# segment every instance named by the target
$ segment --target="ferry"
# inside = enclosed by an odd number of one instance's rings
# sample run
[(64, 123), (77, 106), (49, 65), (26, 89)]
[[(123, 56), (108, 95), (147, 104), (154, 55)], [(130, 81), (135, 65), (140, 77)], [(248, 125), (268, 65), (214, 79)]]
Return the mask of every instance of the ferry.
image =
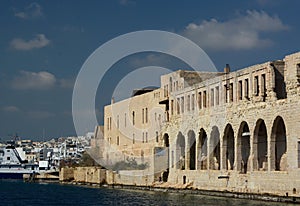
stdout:
[(39, 173), (39, 164), (37, 163), (28, 163), (28, 161), (21, 155), (23, 148), (15, 147), (15, 145), (14, 144), (10, 144), (3, 148), (0, 148), (0, 179), (23, 179), (23, 175), (26, 174), (30, 176)]

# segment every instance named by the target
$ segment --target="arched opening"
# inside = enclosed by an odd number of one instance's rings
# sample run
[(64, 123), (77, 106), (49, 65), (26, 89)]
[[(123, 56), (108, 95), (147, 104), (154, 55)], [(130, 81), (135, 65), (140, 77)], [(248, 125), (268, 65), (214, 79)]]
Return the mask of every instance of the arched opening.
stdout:
[(164, 145), (165, 147), (169, 147), (169, 136), (166, 132), (163, 137), (164, 141)]
[(286, 130), (284, 122), (282, 118), (283, 117), (277, 116), (273, 123), (271, 141), (272, 143), (271, 148), (271, 157), (272, 163), (271, 167), (274, 171), (274, 169), (278, 171), (286, 170), (287, 169), (286, 152), (287, 147), (286, 138)]
[(264, 120), (260, 119), (259, 119), (256, 124), (255, 130), (254, 133), (253, 149), (254, 155), (253, 169), (257, 170), (266, 171), (268, 170), (268, 155), (267, 150), (268, 146), (267, 137), (267, 131), (266, 126)]
[(202, 128), (199, 133), (198, 150), (198, 169), (205, 170), (207, 169), (207, 135), (204, 129)]
[(237, 141), (238, 145), (237, 150), (238, 150), (237, 159), (237, 164), (238, 170), (242, 173), (247, 173), (248, 167), (248, 162), (250, 154), (250, 131), (247, 123), (246, 122), (242, 122), (239, 129), (238, 133), (238, 137)]
[(195, 170), (196, 168), (196, 142), (195, 135), (194, 131), (190, 130), (188, 133), (188, 165), (190, 170)]
[(234, 168), (234, 132), (232, 126), (229, 124), (228, 123), (224, 131), (223, 142), (223, 159), (224, 157), (223, 165), (224, 169), (229, 170), (233, 170)]
[(179, 169), (184, 170), (185, 168), (185, 141), (184, 137), (180, 131), (177, 136), (176, 147), (176, 166), (177, 164), (176, 168)]
[(210, 160), (210, 169), (215, 170), (220, 170), (220, 135), (218, 127), (214, 126), (212, 129), (210, 137), (210, 149), (211, 153)]

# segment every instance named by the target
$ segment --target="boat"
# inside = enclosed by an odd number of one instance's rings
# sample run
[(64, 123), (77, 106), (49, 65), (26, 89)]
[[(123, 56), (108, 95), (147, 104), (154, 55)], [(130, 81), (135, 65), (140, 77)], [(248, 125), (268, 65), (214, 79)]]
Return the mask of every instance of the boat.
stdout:
[(30, 176), (34, 176), (34, 175), (39, 173), (39, 164), (37, 163), (30, 163), (24, 158), (21, 157), (21, 154), (22, 148), (18, 148), (13, 144), (9, 144), (5, 147), (0, 149), (0, 179), (23, 179), (23, 175), (26, 174)]

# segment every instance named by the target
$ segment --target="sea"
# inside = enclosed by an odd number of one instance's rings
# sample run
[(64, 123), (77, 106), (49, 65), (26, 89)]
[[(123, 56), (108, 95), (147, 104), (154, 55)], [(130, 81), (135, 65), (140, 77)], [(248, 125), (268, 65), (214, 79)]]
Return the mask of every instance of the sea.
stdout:
[(233, 205), (242, 206), (267, 205), (288, 205), (288, 204), (241, 199), (217, 197), (189, 194), (183, 194), (164, 192), (159, 192), (123, 189), (105, 188), (86, 186), (73, 185), (54, 183), (30, 183), (19, 180), (0, 180), (0, 206), (21, 206), (25, 205), (34, 206), (39, 206), (43, 205), (48, 206), (70, 205), (71, 206), (81, 206), (120, 205), (140, 205), (147, 206), (153, 205), (157, 206), (178, 205), (182, 206), (189, 205), (214, 205), (218, 206)]

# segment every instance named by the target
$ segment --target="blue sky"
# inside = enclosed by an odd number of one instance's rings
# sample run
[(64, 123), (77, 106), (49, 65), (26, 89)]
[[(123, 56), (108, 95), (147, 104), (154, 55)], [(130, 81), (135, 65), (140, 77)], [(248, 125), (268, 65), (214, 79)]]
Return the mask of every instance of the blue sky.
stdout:
[[(137, 1), (133, 0), (87, 1), (10, 1), (3, 0), (1, 4), (0, 11), (1, 15), (0, 22), (1, 29), (0, 40), (0, 139), (8, 139), (11, 134), (18, 133), (22, 138), (41, 139), (45, 130), (46, 138), (75, 135), (72, 117), (72, 92), (74, 81), (82, 65), (92, 52), (107, 41), (126, 33), (141, 30), (161, 30), (173, 32), (189, 38), (205, 50), (220, 71), (228, 62), (233, 70), (270, 60), (282, 59), (287, 54), (299, 51), (300, 45), (300, 25), (298, 14), (300, 2), (296, 0), (284, 1), (277, 0), (229, 1), (222, 2), (217, 0), (203, 1)], [(114, 90), (120, 80), (128, 73), (136, 68), (153, 65), (166, 67), (174, 70), (180, 68), (188, 68), (185, 64), (169, 56), (152, 53), (141, 53), (121, 60), (110, 69), (101, 85), (108, 92), (97, 94), (96, 102), (99, 124), (102, 123), (104, 105), (109, 103)], [(130, 95), (130, 89), (141, 85), (135, 84), (115, 92), (117, 100)], [(153, 85), (157, 85), (160, 72), (153, 72)]]

